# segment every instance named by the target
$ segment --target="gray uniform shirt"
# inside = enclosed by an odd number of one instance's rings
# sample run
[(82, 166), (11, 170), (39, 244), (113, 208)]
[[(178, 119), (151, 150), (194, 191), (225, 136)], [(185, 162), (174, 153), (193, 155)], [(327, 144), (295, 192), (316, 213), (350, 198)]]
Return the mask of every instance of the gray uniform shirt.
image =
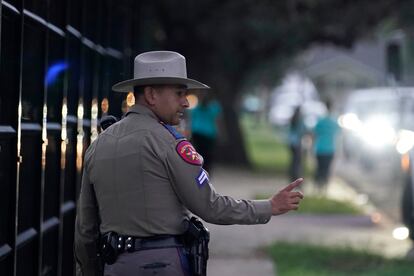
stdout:
[(189, 142), (170, 127), (163, 124), (151, 110), (141, 105), (134, 105), (124, 118), (104, 131), (90, 146), (85, 153), (82, 183), (77, 212), (75, 234), (75, 254), (84, 274), (89, 275), (95, 265), (97, 248), (96, 244), (99, 234), (114, 231), (120, 234), (145, 237), (163, 234), (181, 234), (185, 231), (183, 221), (193, 213), (208, 222), (218, 224), (258, 224), (267, 223), (271, 216), (271, 203), (267, 200), (238, 200), (218, 194), (210, 183), (207, 172), (202, 169), (202, 157), (197, 153)]

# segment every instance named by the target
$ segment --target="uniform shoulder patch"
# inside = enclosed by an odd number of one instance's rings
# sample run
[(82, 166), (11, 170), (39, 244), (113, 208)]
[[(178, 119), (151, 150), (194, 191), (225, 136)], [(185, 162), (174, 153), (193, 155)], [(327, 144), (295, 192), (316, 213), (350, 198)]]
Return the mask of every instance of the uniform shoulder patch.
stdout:
[(161, 122), (161, 126), (162, 125), (173, 135), (176, 140), (185, 138), (182, 134), (177, 131), (173, 126), (169, 125), (166, 124)]
[(199, 166), (203, 164), (203, 160), (202, 156), (198, 153), (197, 152), (191, 143), (185, 140), (182, 140), (177, 144), (176, 149), (177, 152), (182, 159), (186, 162), (190, 164)]

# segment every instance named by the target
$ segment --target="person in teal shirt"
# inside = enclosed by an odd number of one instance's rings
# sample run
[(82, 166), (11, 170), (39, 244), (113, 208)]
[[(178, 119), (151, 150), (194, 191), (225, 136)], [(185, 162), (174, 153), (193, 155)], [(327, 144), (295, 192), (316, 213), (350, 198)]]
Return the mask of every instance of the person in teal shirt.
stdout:
[(326, 116), (319, 118), (313, 130), (314, 140), (314, 147), (316, 158), (317, 164), (315, 180), (319, 188), (323, 190), (326, 189), (329, 177), (331, 165), (333, 160), (336, 149), (336, 137), (339, 130), (339, 126), (336, 119), (330, 114), (331, 108), (331, 103), (326, 101), (326, 105), (328, 112)]
[(191, 136), (192, 142), (195, 147), (199, 153), (203, 156), (204, 162), (203, 168), (210, 172), (213, 159), (213, 155), (218, 135), (218, 122), (221, 112), (221, 108), (218, 102), (214, 100), (208, 95), (203, 95), (199, 103), (195, 108), (190, 111), (191, 123)]

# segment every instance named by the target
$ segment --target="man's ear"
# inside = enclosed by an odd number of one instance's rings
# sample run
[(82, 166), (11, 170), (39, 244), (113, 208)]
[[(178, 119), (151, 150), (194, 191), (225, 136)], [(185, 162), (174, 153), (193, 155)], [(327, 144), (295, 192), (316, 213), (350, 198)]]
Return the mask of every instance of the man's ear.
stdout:
[(144, 89), (144, 98), (147, 104), (151, 106), (155, 105), (156, 99), (156, 92), (154, 88), (150, 86), (146, 86)]

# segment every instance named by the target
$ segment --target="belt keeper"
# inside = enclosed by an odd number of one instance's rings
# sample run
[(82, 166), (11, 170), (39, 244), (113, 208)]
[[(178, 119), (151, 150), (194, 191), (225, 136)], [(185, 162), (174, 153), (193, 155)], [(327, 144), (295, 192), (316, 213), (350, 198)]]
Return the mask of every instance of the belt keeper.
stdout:
[(125, 248), (125, 242), (124, 237), (120, 236), (118, 237), (117, 248), (118, 252), (123, 252)]
[(130, 252), (134, 252), (135, 250), (135, 238), (130, 236), (128, 237), (127, 237), (125, 242), (126, 248), (127, 251)]

